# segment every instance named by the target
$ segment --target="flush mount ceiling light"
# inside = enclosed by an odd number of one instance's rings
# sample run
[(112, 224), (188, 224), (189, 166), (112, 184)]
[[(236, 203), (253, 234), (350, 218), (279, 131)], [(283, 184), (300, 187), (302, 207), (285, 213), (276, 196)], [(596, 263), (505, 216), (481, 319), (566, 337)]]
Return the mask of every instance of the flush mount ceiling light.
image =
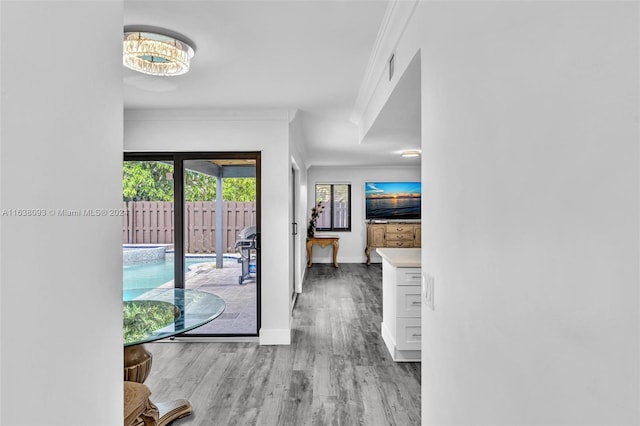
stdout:
[(418, 157), (421, 155), (421, 151), (417, 150), (405, 150), (407, 151), (402, 151), (401, 156), (404, 157)]
[(193, 48), (184, 42), (163, 34), (148, 32), (139, 32), (125, 32), (123, 43), (123, 64), (130, 69), (146, 74), (160, 76), (174, 76), (184, 74), (189, 71), (190, 61), (194, 54)]

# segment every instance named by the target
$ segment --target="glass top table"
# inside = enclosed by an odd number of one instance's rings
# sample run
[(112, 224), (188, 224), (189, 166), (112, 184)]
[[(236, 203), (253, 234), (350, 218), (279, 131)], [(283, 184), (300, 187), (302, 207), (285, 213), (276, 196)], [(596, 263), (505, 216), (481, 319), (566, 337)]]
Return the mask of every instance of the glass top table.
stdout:
[(218, 317), (225, 310), (225, 301), (215, 294), (195, 290), (167, 288), (155, 288), (147, 289), (126, 290), (123, 298), (124, 346), (133, 346), (177, 335), (199, 327)]
[[(124, 365), (124, 379), (143, 383), (149, 374), (152, 363), (152, 354), (145, 349), (145, 343), (177, 335), (192, 330), (209, 322), (221, 315), (225, 308), (225, 300), (214, 294), (195, 290), (166, 288), (125, 290), (123, 300)], [(185, 399), (177, 399), (167, 402), (155, 403), (149, 402), (157, 417), (157, 426), (167, 426), (177, 419), (191, 414), (193, 410), (191, 403)]]

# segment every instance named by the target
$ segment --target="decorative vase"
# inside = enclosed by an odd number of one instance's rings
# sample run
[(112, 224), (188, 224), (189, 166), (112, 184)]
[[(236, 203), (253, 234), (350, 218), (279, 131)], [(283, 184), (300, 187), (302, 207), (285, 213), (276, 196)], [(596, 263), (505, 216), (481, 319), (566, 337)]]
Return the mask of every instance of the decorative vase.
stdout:
[(319, 201), (316, 206), (312, 208), (311, 213), (311, 218), (310, 218), (307, 230), (307, 238), (312, 238), (315, 236), (315, 232), (318, 218), (322, 211), (323, 211), (324, 207), (320, 201)]

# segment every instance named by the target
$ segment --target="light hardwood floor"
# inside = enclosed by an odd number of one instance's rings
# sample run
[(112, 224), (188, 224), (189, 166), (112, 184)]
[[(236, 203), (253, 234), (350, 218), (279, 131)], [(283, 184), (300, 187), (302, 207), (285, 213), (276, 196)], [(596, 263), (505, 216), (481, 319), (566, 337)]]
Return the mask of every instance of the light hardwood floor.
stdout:
[(153, 391), (152, 400), (157, 401), (179, 398), (188, 398), (194, 406), (194, 414), (174, 422), (173, 426), (254, 425), (266, 426), (295, 425), (354, 425), (375, 426), (420, 424), (420, 363), (396, 363), (391, 360), (380, 334), (381, 312), (381, 265), (343, 264), (337, 269), (327, 264), (315, 264), (307, 273), (303, 288), (294, 310), (292, 346), (260, 346), (256, 343), (153, 343), (146, 346), (154, 355), (152, 372), (146, 383)]

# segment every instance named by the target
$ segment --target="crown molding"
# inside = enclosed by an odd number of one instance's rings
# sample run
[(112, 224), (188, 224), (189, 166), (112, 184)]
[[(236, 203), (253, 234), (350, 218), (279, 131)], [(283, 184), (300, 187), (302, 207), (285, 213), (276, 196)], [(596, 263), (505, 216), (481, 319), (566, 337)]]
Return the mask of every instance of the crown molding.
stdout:
[(296, 109), (289, 109), (288, 112), (288, 117), (289, 123), (293, 122), (296, 119), (299, 109), (295, 108)]
[(164, 121), (282, 121), (286, 123), (290, 121), (291, 111), (283, 109), (124, 109), (124, 121), (139, 121), (156, 120), (160, 119)]
[(360, 130), (362, 123), (362, 117), (366, 111), (380, 81), (387, 68), (388, 61), (392, 53), (394, 53), (420, 0), (391, 0), (388, 5), (375, 41), (369, 60), (350, 119)]

